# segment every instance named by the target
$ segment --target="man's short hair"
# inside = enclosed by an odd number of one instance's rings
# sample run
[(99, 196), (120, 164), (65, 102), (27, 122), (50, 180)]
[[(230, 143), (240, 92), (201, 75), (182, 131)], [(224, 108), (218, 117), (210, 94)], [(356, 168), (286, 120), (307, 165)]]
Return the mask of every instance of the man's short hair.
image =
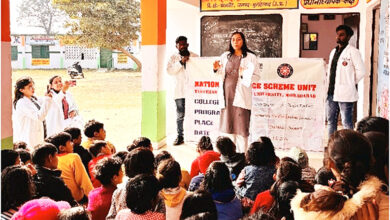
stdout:
[(336, 32), (340, 30), (345, 30), (347, 35), (351, 37), (352, 35), (353, 37), (354, 32), (351, 27), (350, 27), (346, 25), (340, 25), (336, 28)]
[(184, 41), (187, 42), (187, 38), (184, 36), (179, 36), (178, 38), (177, 36), (175, 43), (176, 41), (176, 44), (180, 42), (180, 41)]
[(91, 138), (94, 137), (94, 132), (99, 132), (100, 129), (104, 128), (104, 124), (94, 120), (90, 120), (85, 124), (84, 129), (84, 133), (87, 137)]

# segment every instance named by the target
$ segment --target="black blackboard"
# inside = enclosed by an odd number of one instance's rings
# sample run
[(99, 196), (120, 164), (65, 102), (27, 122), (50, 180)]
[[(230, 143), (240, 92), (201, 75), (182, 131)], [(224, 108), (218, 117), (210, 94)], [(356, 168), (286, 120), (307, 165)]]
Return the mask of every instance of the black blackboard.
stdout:
[(238, 31), (243, 32), (246, 38), (248, 47), (251, 50), (261, 57), (282, 57), (282, 16), (278, 14), (272, 14), (270, 15), (235, 15), (213, 16), (203, 16), (201, 19), (201, 56), (219, 56), (224, 52), (228, 50), (231, 32)]

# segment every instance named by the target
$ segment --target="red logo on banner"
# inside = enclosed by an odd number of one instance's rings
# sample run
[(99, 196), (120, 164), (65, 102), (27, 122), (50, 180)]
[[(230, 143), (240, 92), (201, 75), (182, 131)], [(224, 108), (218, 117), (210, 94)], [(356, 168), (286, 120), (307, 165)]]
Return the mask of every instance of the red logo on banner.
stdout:
[(286, 63), (284, 63), (280, 65), (279, 66), (277, 70), (278, 75), (282, 78), (288, 78), (293, 74), (293, 70), (292, 66)]

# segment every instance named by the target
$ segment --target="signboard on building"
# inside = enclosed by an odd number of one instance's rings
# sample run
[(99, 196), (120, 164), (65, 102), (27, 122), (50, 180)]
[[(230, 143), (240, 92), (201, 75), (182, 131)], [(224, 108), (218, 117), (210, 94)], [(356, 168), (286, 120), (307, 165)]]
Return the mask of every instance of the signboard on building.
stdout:
[(118, 59), (117, 57), (118, 61), (116, 62), (121, 63), (127, 63), (127, 57), (128, 59), (127, 55), (126, 55), (123, 53), (118, 53)]
[(55, 45), (57, 40), (54, 36), (26, 36), (26, 44), (29, 45)]
[(254, 10), (277, 9), (298, 9), (298, 1), (296, 0), (239, 0), (231, 1), (221, 0), (201, 0), (201, 11), (223, 11), (246, 10)]
[[(250, 134), (250, 141), (255, 141), (261, 136), (267, 136), (271, 138), (276, 148), (286, 150), (292, 147), (297, 146), (310, 151), (323, 151), (323, 137), (325, 129), (325, 87), (324, 82), (325, 72), (323, 59), (303, 59), (265, 58), (259, 59), (261, 70), (261, 80), (252, 84), (252, 104)], [(186, 140), (191, 141), (197, 141), (205, 134), (214, 140), (220, 135), (219, 128), (220, 109), (217, 92), (219, 87), (223, 86), (219, 78), (212, 72), (212, 62), (218, 58), (212, 57), (193, 58), (187, 65), (189, 79), (186, 91), (186, 118), (185, 122)]]
[(340, 8), (351, 8), (357, 6), (359, 0), (300, 0), (300, 4), (301, 4), (303, 8), (308, 9), (321, 9)]
[(34, 66), (46, 65), (50, 65), (50, 59), (32, 59), (31, 65)]

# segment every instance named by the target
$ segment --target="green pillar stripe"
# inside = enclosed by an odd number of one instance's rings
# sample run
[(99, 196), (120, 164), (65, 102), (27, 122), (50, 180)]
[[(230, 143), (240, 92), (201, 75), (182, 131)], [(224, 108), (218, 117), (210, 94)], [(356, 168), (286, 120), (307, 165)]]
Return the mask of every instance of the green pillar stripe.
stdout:
[(64, 58), (62, 57), (60, 57), (60, 68), (64, 68)]
[(166, 95), (166, 91), (160, 91), (156, 92), (144, 91), (142, 94), (142, 113), (141, 132), (142, 136), (148, 137), (152, 142), (158, 142), (164, 139), (166, 135), (166, 103), (165, 99)]
[(12, 136), (5, 138), (1, 139), (1, 149), (13, 149), (13, 136)]

